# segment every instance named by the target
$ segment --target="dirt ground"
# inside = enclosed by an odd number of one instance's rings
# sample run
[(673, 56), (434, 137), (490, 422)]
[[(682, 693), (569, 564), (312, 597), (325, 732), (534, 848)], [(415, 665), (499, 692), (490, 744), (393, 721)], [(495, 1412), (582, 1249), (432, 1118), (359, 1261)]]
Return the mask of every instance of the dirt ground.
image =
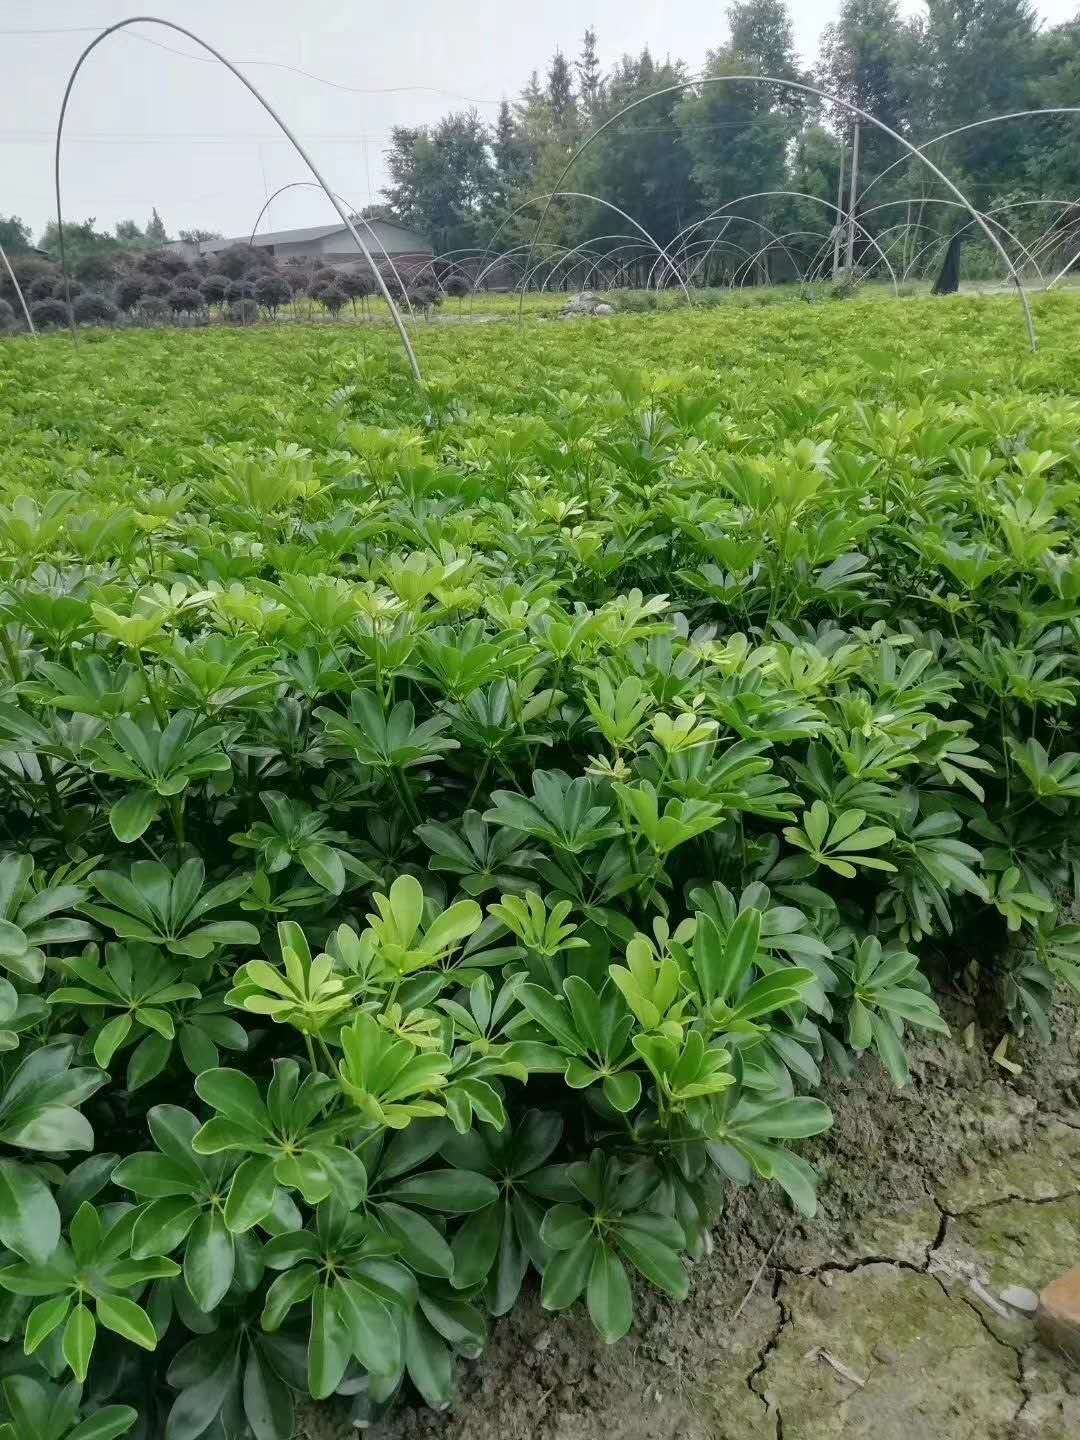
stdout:
[[(1080, 1436), (1080, 1373), (1036, 1343), (1031, 1322), (998, 1298), (1010, 1284), (1036, 1290), (1080, 1257), (1080, 1013), (1062, 1004), (1052, 1047), (1025, 1040), (1012, 1049), (1024, 1072), (1014, 1077), (992, 1061), (984, 1037), (911, 1043), (912, 1080), (900, 1093), (868, 1058), (853, 1078), (830, 1086), (837, 1122), (819, 1144), (802, 1148), (821, 1173), (819, 1213), (811, 1223), (795, 1218), (781, 1196), (764, 1187), (732, 1192), (710, 1255), (694, 1266), (692, 1296), (681, 1306), (644, 1293), (631, 1336), (611, 1348), (600, 1343), (580, 1309), (556, 1317), (541, 1310), (535, 1287), (511, 1315), (494, 1324), (488, 1349), (478, 1361), (459, 1365), (459, 1402), (446, 1414), (406, 1405), (371, 1433), (379, 1440), (729, 1440), (820, 1440), (836, 1435), (883, 1440), (1064, 1440)], [(356, 1432), (326, 1408), (303, 1422), (300, 1435), (323, 1440)], [(959, 1038), (972, 1016), (956, 1008), (949, 1018)]]

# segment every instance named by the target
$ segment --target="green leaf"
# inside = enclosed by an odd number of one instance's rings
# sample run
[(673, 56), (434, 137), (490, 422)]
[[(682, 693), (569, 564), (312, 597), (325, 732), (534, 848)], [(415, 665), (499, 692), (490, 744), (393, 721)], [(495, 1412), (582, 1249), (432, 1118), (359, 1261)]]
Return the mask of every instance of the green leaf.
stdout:
[(69, 1237), (76, 1265), (82, 1268), (88, 1268), (99, 1258), (98, 1253), (102, 1239), (102, 1223), (99, 1213), (89, 1201), (83, 1201), (69, 1224)]
[(341, 1323), (333, 1290), (325, 1285), (319, 1285), (313, 1294), (308, 1357), (308, 1386), (313, 1399), (325, 1399), (336, 1390), (346, 1370), (351, 1352), (351, 1336), (349, 1330)]
[(44, 1264), (55, 1250), (60, 1238), (61, 1220), (57, 1205), (49, 1188), (32, 1168), (13, 1160), (0, 1158), (0, 1242), (32, 1264)]
[(482, 1175), (467, 1170), (445, 1169), (427, 1171), (406, 1178), (386, 1189), (385, 1194), (394, 1201), (452, 1214), (465, 1214), (490, 1206), (498, 1197), (498, 1189), (493, 1181)]
[(453, 1262), (453, 1283), (455, 1288), (469, 1289), (478, 1284), (489, 1274), (499, 1250), (503, 1223), (503, 1206), (497, 1203), (473, 1213), (457, 1231), (451, 1243)]
[(77, 1425), (67, 1436), (65, 1440), (115, 1440), (129, 1431), (138, 1419), (138, 1412), (131, 1407), (120, 1405), (111, 1405), (98, 1410)]
[(244, 1233), (263, 1220), (271, 1210), (277, 1188), (272, 1157), (257, 1156), (244, 1161), (233, 1176), (224, 1208), (224, 1221), (227, 1228), (234, 1235)]
[(126, 1080), (128, 1091), (135, 1091), (159, 1075), (169, 1060), (172, 1048), (170, 1041), (156, 1032), (145, 1036), (133, 1049), (128, 1061)]
[(98, 1319), (105, 1326), (127, 1340), (147, 1350), (154, 1350), (158, 1341), (152, 1321), (145, 1310), (131, 1300), (121, 1296), (99, 1295), (96, 1306)]
[(185, 1283), (198, 1308), (206, 1312), (212, 1311), (220, 1303), (232, 1282), (235, 1263), (235, 1249), (233, 1240), (220, 1213), (215, 1211), (201, 1216), (192, 1229), (187, 1244), (183, 1266)]
[(131, 791), (112, 806), (109, 815), (110, 824), (117, 839), (124, 844), (131, 843), (140, 838), (158, 813), (160, 801), (156, 793), (148, 789), (138, 788)]
[(437, 1410), (447, 1410), (453, 1398), (452, 1362), (448, 1348), (419, 1311), (414, 1311), (405, 1318), (404, 1357), (409, 1376), (427, 1405)]
[(152, 1201), (141, 1209), (132, 1231), (131, 1255), (134, 1260), (169, 1254), (182, 1243), (201, 1213), (199, 1204), (184, 1196), (172, 1196)]
[(362, 1365), (370, 1372), (377, 1375), (394, 1374), (401, 1366), (401, 1346), (399, 1332), (383, 1302), (357, 1282), (346, 1277), (340, 1277), (337, 1286), (337, 1303), (342, 1325), (346, 1327), (350, 1336), (353, 1352)]
[(617, 1074), (606, 1076), (603, 1082), (604, 1094), (613, 1108), (621, 1113), (627, 1113), (634, 1109), (640, 1099), (642, 1089), (640, 1076), (634, 1071), (623, 1071)]
[(615, 1253), (602, 1244), (595, 1247), (589, 1273), (587, 1291), (587, 1301), (590, 1317), (605, 1343), (612, 1344), (627, 1333), (632, 1322), (633, 1308), (629, 1281), (625, 1268)]
[(297, 853), (304, 868), (316, 883), (334, 895), (340, 895), (344, 888), (346, 880), (345, 868), (337, 852), (327, 845), (315, 844), (306, 846)]
[[(165, 1432), (165, 1440), (200, 1440), (217, 1418), (230, 1391), (238, 1380), (239, 1346), (234, 1343), (221, 1345), (217, 1364), (200, 1371), (197, 1379), (182, 1388), (170, 1411)], [(174, 1373), (171, 1367), (168, 1378), (175, 1384)], [(186, 1351), (181, 1351), (175, 1366), (185, 1355)]]
[(227, 1067), (203, 1072), (196, 1078), (195, 1089), (200, 1098), (234, 1124), (255, 1132), (267, 1132), (271, 1129), (265, 1104), (254, 1081), (242, 1072)]
[(684, 1299), (689, 1292), (689, 1278), (677, 1252), (651, 1232), (645, 1217), (628, 1217), (620, 1226), (617, 1233), (617, 1243), (620, 1250), (650, 1283), (676, 1299)]
[(904, 1087), (910, 1076), (909, 1066), (902, 1043), (889, 1021), (870, 1010), (869, 1019), (875, 1047), (883, 1065), (898, 1088)]
[(48, 1300), (43, 1301), (32, 1310), (26, 1320), (24, 1332), (24, 1352), (28, 1355), (32, 1354), (67, 1317), (71, 1303), (71, 1296), (65, 1293)]
[(295, 1268), (287, 1270), (270, 1285), (266, 1294), (261, 1322), (264, 1330), (271, 1332), (278, 1329), (293, 1306), (310, 1298), (320, 1277), (314, 1265), (300, 1265)]
[(93, 1052), (96, 1063), (104, 1069), (107, 1069), (116, 1051), (126, 1039), (132, 1028), (132, 1017), (126, 1012), (105, 1023), (94, 1042)]
[(93, 1315), (85, 1304), (78, 1303), (72, 1311), (65, 1326), (62, 1344), (62, 1352), (65, 1361), (81, 1383), (85, 1381), (96, 1336), (96, 1326)]
[(558, 1251), (573, 1249), (582, 1243), (592, 1232), (592, 1224), (588, 1215), (579, 1205), (565, 1204), (556, 1204), (545, 1215), (541, 1229), (541, 1235), (545, 1244)]
[(390, 1202), (379, 1205), (379, 1215), (389, 1231), (400, 1243), (402, 1259), (418, 1273), (438, 1278), (450, 1279), (453, 1269), (452, 1253), (444, 1237), (429, 1221), (409, 1208)]
[(249, 1349), (242, 1386), (244, 1413), (256, 1440), (291, 1440), (294, 1428), (294, 1407), (291, 1392), (285, 1383), (262, 1357), (259, 1345), (252, 1345)]
[(578, 1298), (588, 1283), (594, 1252), (600, 1243), (593, 1234), (589, 1233), (579, 1243), (554, 1255), (544, 1271), (541, 1294), (544, 1309), (557, 1310), (566, 1308)]

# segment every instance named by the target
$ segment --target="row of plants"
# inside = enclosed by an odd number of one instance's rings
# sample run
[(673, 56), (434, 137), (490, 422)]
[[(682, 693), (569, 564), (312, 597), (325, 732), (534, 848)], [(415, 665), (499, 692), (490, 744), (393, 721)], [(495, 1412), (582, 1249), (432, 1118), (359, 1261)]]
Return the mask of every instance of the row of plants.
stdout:
[[(12, 267), (36, 330), (46, 330), (74, 324), (117, 327), (217, 319), (249, 324), (259, 319), (303, 312), (310, 319), (316, 305), (329, 317), (336, 317), (349, 305), (353, 314), (368, 314), (368, 301), (382, 295), (374, 273), (365, 265), (335, 268), (308, 256), (278, 263), (268, 250), (238, 243), (206, 256), (192, 258), (179, 251), (160, 249), (138, 252), (76, 255), (66, 276), (60, 264), (36, 253), (12, 256)], [(383, 279), (397, 300), (406, 296), (413, 309), (428, 312), (447, 296), (461, 297), (471, 290), (465, 280), (448, 267), (435, 267), (425, 274), (395, 273), (389, 266)], [(9, 274), (0, 270), (0, 333), (25, 326), (21, 301)]]
[(829, 1129), (824, 1079), (878, 1064), (902, 1087), (913, 1033), (948, 1034), (935, 994), (962, 988), (979, 1002), (992, 1044), (1011, 1026), (1049, 1036), (1055, 984), (1080, 989), (1080, 930), (1070, 924), (1080, 763), (1074, 744), (1080, 578), (1077, 401), (1056, 388), (1077, 358), (1071, 301), (1040, 316), (1063, 347), (1056, 364), (1022, 358), (1012, 310), (983, 306), (988, 333), (965, 340), (960, 309), (878, 302), (725, 315), (625, 318), (604, 327), (442, 332), (425, 340), (426, 387), (413, 389), (388, 337), (233, 334), (103, 336), (91, 343), (8, 347), (0, 390), (0, 967), (0, 1437), (290, 1440), (296, 1397), (347, 1397), (356, 1421), (372, 1420), (406, 1388), (434, 1407), (451, 1403), (456, 1358), (480, 1353), (490, 1324), (534, 1284), (552, 1312), (582, 1303), (604, 1342), (629, 1332), (637, 1281), (680, 1299), (732, 1186), (775, 1185), (799, 1214), (814, 1214), (816, 1175), (799, 1144)]

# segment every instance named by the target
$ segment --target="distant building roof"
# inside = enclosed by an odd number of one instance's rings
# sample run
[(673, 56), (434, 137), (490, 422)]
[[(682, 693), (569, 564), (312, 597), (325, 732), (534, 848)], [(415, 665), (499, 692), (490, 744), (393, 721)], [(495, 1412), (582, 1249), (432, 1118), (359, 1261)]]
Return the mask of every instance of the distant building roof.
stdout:
[[(345, 249), (355, 249), (347, 227), (339, 221), (335, 223), (277, 231), (262, 231), (253, 237), (249, 234), (203, 241), (194, 246), (182, 241), (174, 242), (168, 247), (188, 253), (213, 254), (235, 245), (252, 245), (262, 248), (317, 242), (339, 234), (345, 238)], [(416, 232), (390, 221), (375, 219), (355, 227), (367, 245), (376, 253), (383, 247), (390, 254), (430, 250), (430, 244)]]

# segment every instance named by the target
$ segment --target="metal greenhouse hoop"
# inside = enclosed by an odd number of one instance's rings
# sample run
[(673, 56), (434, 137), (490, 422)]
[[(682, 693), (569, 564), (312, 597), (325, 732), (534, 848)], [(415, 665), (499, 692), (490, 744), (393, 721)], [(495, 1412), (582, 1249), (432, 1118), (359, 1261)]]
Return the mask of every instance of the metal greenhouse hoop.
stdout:
[[(839, 217), (845, 214), (836, 204), (820, 197), (801, 192), (786, 190), (768, 190), (739, 196), (714, 211), (697, 225), (719, 217), (732, 205), (741, 203), (742, 201), (775, 196), (807, 200), (820, 205), (833, 212)], [(898, 281), (892, 266), (875, 239), (857, 219), (853, 219), (853, 223), (870, 245), (874, 247), (885, 264), (893, 283), (894, 291), (898, 291)], [(746, 217), (736, 215), (731, 218), (748, 223), (754, 223), (771, 234), (767, 227)]]
[[(67, 301), (70, 308), (70, 277), (67, 268), (61, 202), (61, 150), (64, 121), (74, 83), (83, 65), (94, 49), (110, 36), (133, 24), (148, 23), (161, 25), (197, 43), (228, 69), (254, 97), (290, 142), (326, 195), (375, 273), (396, 325), (414, 378), (418, 384), (423, 385), (423, 377), (403, 320), (380, 274), (366, 245), (309, 154), (271, 104), (241, 70), (214, 47), (193, 32), (174, 22), (157, 17), (141, 15), (126, 18), (106, 28), (84, 48), (73, 67), (64, 90), (57, 126), (54, 160), (54, 182), (61, 265), (64, 273)], [(76, 336), (73, 319), (70, 332)]]
[[(415, 324), (415, 315), (405, 287), (392, 258), (381, 243), (369, 222), (338, 192), (334, 192), (336, 198), (348, 206), (369, 232), (381, 250), (384, 258), (390, 266), (395, 279), (401, 290), (410, 314)], [(258, 226), (272, 202), (281, 194), (292, 188), (321, 188), (316, 181), (291, 181), (276, 190), (265, 200), (249, 236), (248, 247), (252, 248)]]
[(0, 257), (17, 295), (31, 335), (37, 341), (38, 335), (30, 314), (24, 294), (6, 253), (2, 245), (0, 245)]
[[(1080, 114), (1080, 107), (1047, 107), (1042, 109), (1011, 112), (974, 121), (934, 136), (916, 148), (904, 141), (907, 150), (925, 160), (924, 151), (931, 146), (968, 131), (989, 125), (1030, 117), (1069, 114)], [(908, 156), (902, 156), (885, 168), (866, 185), (858, 198), (862, 198), (886, 175), (905, 162)], [(898, 135), (893, 138), (902, 139)]]
[[(1024, 285), (1003, 246), (955, 183), (920, 150), (875, 116), (855, 105), (815, 86), (771, 76), (745, 75), (723, 75), (687, 80), (660, 89), (629, 103), (595, 129), (574, 151), (556, 181), (555, 194), (576, 162), (601, 134), (633, 110), (656, 98), (700, 86), (730, 83), (766, 84), (811, 95), (840, 107), (859, 119), (874, 126), (919, 159), (948, 189), (978, 223), (1004, 261), (1018, 293), (1032, 350), (1037, 350), (1038, 343), (1031, 310)], [(549, 198), (533, 232), (532, 241), (538, 238), (552, 203)], [(519, 306), (519, 326), (524, 324), (524, 291)]]

